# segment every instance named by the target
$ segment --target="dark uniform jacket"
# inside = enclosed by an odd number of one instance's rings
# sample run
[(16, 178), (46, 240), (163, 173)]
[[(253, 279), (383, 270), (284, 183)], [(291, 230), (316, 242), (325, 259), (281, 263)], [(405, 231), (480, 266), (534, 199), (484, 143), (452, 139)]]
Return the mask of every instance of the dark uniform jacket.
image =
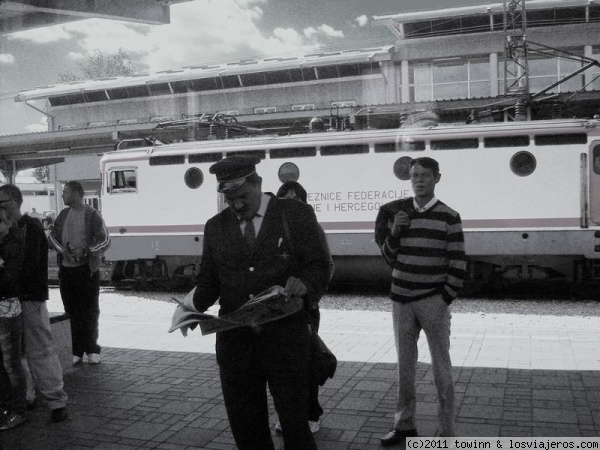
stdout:
[(13, 298), (18, 296), (18, 278), (22, 265), (23, 260), (24, 238), (22, 231), (15, 227), (11, 227), (9, 232), (0, 243), (0, 258), (2, 261), (0, 264), (0, 299), (6, 299)]
[[(219, 299), (221, 315), (234, 311), (248, 301), (250, 295), (255, 295), (274, 285), (284, 286), (291, 275), (299, 278), (307, 287), (306, 301), (320, 298), (324, 292), (330, 279), (330, 255), (327, 247), (319, 236), (319, 226), (312, 208), (308, 205), (293, 199), (279, 199), (269, 193), (271, 197), (257, 239), (256, 251), (251, 252), (240, 230), (240, 222), (231, 207), (226, 209), (209, 220), (206, 224), (202, 260), (196, 283), (197, 287), (194, 297), (194, 307), (203, 312)], [(217, 360), (223, 363), (223, 353), (219, 351), (229, 342), (241, 343), (252, 339), (252, 330), (247, 327), (217, 333)], [(305, 310), (288, 317), (264, 325), (262, 333), (274, 332), (288, 323), (300, 320), (306, 321)], [(283, 224), (282, 207), (285, 212), (291, 239), (287, 238)]]
[(25, 231), (25, 247), (23, 263), (19, 276), (20, 301), (44, 301), (48, 300), (48, 243), (47, 238), (40, 221), (27, 215), (23, 215), (18, 223), (19, 227)]

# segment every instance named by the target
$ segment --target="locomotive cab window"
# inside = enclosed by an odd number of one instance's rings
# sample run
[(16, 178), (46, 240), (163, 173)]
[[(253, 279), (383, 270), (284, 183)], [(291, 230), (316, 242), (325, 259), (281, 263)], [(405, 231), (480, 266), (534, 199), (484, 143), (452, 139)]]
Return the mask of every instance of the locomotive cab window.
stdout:
[(110, 170), (108, 174), (108, 180), (107, 193), (137, 193), (137, 176), (136, 169), (132, 168), (130, 169), (126, 169)]
[(600, 176), (600, 145), (596, 145), (593, 150), (593, 170), (595, 174), (599, 174)]

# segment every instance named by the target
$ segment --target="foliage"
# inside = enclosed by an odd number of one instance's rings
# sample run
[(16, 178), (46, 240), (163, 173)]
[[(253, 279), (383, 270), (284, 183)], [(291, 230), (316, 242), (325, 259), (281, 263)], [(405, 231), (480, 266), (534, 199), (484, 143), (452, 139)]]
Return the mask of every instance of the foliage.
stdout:
[(38, 167), (34, 169), (33, 174), (37, 182), (44, 183), (48, 183), (50, 180), (50, 170), (48, 166), (41, 166), (43, 167)]
[(72, 72), (59, 73), (59, 82), (69, 82), (84, 79), (93, 79), (120, 76), (131, 75), (135, 73), (134, 67), (127, 53), (119, 48), (118, 53), (110, 55), (105, 55), (101, 50), (95, 50), (87, 59), (84, 63), (79, 63), (80, 70), (82, 75), (78, 75)]

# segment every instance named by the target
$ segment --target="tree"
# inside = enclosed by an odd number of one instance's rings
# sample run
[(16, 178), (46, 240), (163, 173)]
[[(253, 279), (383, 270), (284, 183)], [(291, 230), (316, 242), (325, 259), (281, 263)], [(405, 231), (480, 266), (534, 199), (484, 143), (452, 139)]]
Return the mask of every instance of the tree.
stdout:
[(118, 53), (110, 55), (105, 55), (101, 50), (95, 50), (87, 59), (84, 63), (79, 63), (79, 65), (82, 75), (78, 75), (72, 72), (59, 73), (59, 82), (69, 82), (84, 79), (93, 79), (120, 76), (131, 75), (135, 73), (135, 69), (127, 53), (119, 48)]
[(42, 166), (34, 169), (33, 174), (37, 182), (42, 183), (48, 183), (50, 180), (50, 170), (48, 166)]
[[(101, 51), (97, 49), (86, 59), (85, 63), (79, 63), (81, 75), (71, 72), (59, 73), (59, 82), (63, 83), (76, 81), (84, 79), (93, 79), (120, 76), (131, 75), (135, 73), (134, 67), (127, 53), (120, 48), (116, 54), (106, 55)], [(49, 181), (49, 166), (39, 167), (34, 170), (34, 175), (37, 181), (42, 183)]]

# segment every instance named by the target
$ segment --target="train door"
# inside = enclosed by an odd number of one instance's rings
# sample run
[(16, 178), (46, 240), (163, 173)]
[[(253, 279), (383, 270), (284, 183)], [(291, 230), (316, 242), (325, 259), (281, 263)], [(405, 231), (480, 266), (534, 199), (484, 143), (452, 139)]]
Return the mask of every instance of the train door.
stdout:
[(590, 218), (592, 223), (600, 225), (600, 141), (594, 141), (590, 148), (590, 178), (589, 182), (590, 188)]
[(101, 209), (100, 208), (99, 199), (99, 195), (97, 191), (85, 191), (84, 194), (84, 203), (91, 206), (97, 210)]

